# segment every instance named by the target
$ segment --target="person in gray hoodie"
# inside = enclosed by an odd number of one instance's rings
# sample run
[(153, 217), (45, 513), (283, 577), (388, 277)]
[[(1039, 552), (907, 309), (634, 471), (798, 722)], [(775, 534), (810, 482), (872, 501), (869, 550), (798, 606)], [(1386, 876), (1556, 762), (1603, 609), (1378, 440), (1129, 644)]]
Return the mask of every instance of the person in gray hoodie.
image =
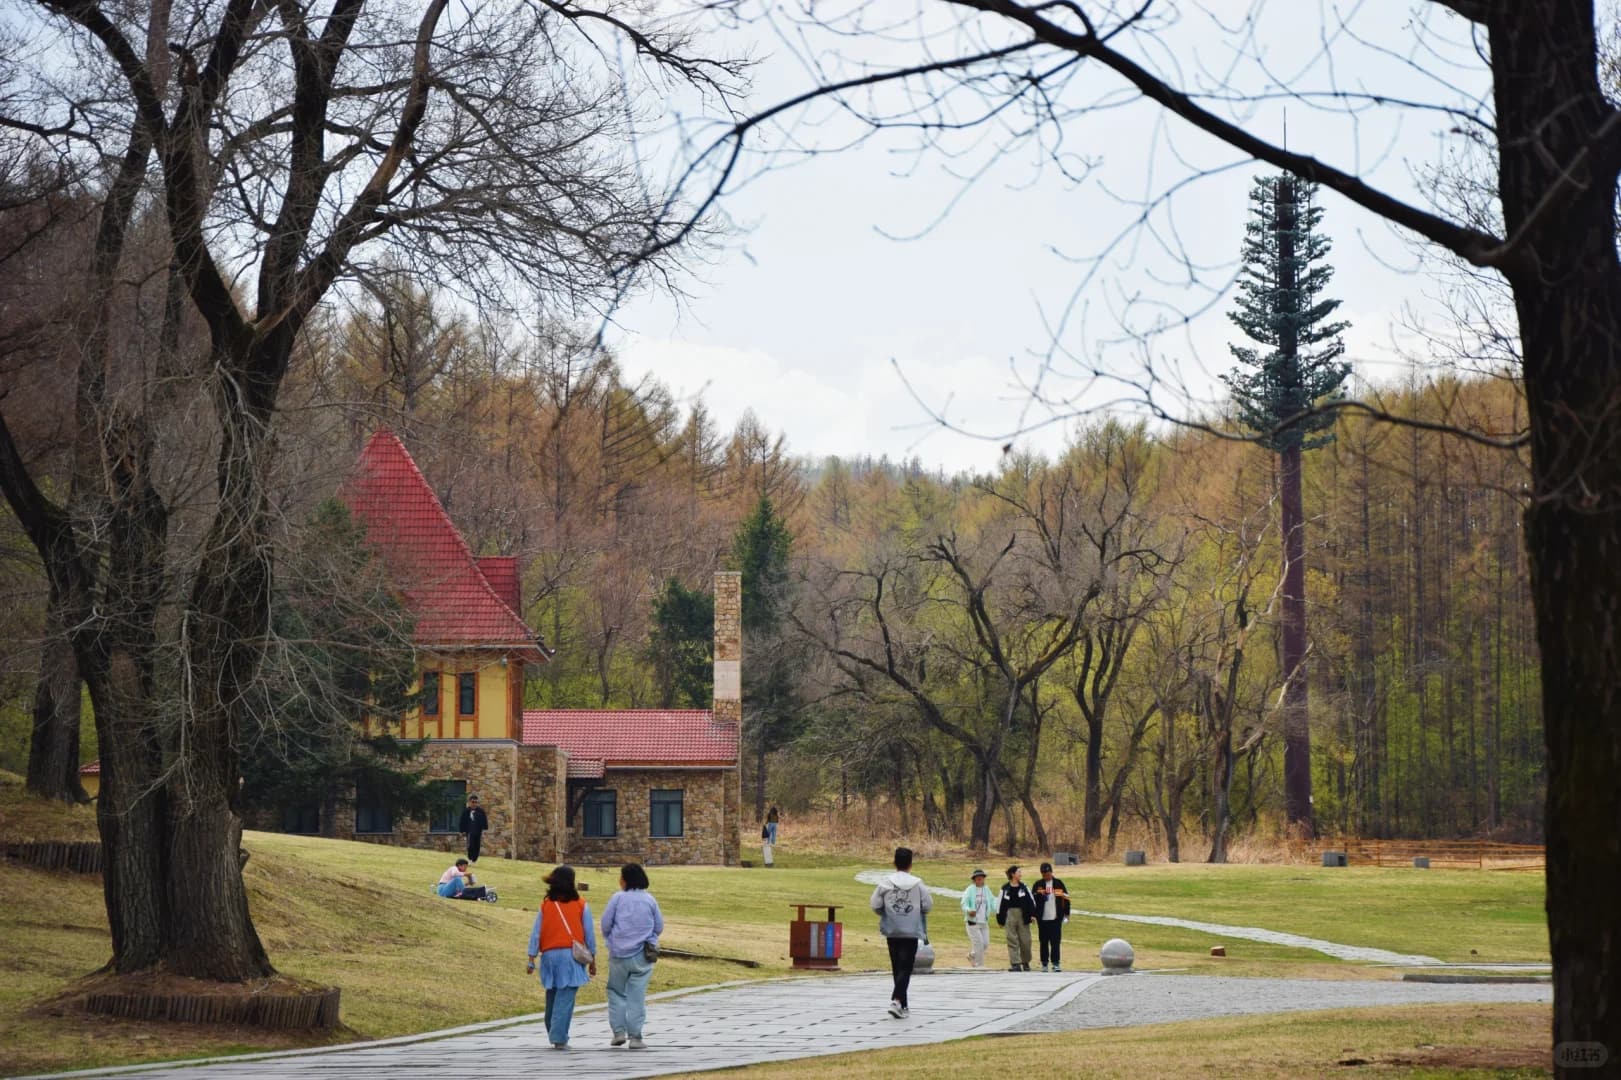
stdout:
[(879, 915), (879, 931), (887, 940), (893, 975), (893, 994), (888, 1009), (889, 1015), (898, 1019), (909, 1015), (908, 989), (920, 940), (927, 940), (926, 916), (933, 906), (932, 896), (922, 881), (911, 873), (913, 853), (909, 848), (898, 847), (894, 855), (895, 872), (881, 879), (871, 897), (870, 908)]

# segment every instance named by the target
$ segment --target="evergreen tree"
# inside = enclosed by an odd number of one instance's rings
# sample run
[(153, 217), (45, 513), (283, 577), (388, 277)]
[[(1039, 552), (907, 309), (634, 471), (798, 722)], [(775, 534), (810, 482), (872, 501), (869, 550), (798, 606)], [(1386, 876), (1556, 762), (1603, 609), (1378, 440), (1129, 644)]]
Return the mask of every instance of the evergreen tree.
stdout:
[(769, 497), (762, 496), (734, 534), (731, 568), (742, 573), (744, 742), (755, 759), (755, 795), (757, 818), (765, 814), (766, 755), (794, 741), (803, 726), (803, 718), (798, 699), (795, 674), (803, 666), (797, 642), (785, 632), (786, 613), (792, 601), (789, 576), (792, 535)]
[(707, 708), (713, 696), (713, 676), (714, 596), (710, 593), (685, 588), (678, 579), (671, 577), (653, 603), (653, 627), (650, 635), (649, 652), (662, 707)]
[(1323, 211), (1315, 204), (1313, 186), (1291, 175), (1259, 178), (1251, 192), (1251, 215), (1241, 253), (1243, 264), (1237, 310), (1229, 316), (1248, 337), (1266, 350), (1231, 345), (1234, 356), (1248, 369), (1223, 376), (1233, 395), (1242, 422), (1257, 433), (1259, 443), (1279, 454), (1280, 517), (1284, 548), (1283, 626), (1285, 811), (1289, 822), (1307, 836), (1313, 832), (1309, 723), (1307, 707), (1304, 513), (1301, 480), (1301, 452), (1331, 440), (1332, 413), (1312, 409), (1337, 398), (1350, 370), (1340, 335), (1348, 323), (1329, 320), (1340, 301), (1322, 296), (1334, 272), (1326, 260), (1331, 244), (1318, 230)]
[(320, 807), (322, 831), (330, 836), (339, 804), (358, 795), (370, 809), (413, 817), (428, 813), (436, 792), (411, 765), (422, 744), (401, 744), (384, 727), (415, 705), (416, 660), (412, 643), (413, 621), (365, 542), (363, 530), (334, 498), (319, 507), (277, 576), (270, 637), (261, 674), (253, 687), (252, 724), (242, 756), (243, 799), (246, 806), (281, 811), (314, 804)]

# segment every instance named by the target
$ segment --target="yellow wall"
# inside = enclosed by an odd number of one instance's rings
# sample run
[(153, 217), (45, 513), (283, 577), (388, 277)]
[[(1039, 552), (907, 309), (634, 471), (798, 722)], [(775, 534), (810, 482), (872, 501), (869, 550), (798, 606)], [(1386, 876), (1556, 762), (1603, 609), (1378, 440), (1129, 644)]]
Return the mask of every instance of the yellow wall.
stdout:
[[(401, 722), (400, 737), (413, 739), (421, 737), (507, 739), (511, 737), (510, 723), (512, 700), (509, 694), (509, 668), (490, 654), (440, 655), (424, 661), (420, 670), (437, 670), (440, 674), (440, 712), (438, 717), (422, 716), (415, 710)], [(456, 712), (458, 704), (458, 675), (464, 672), (477, 672), (476, 712), (473, 718), (460, 717)], [(420, 680), (413, 689), (420, 690)]]
[(99, 794), (99, 787), (100, 779), (99, 774), (80, 774), (80, 780), (83, 788), (88, 796), (95, 799)]

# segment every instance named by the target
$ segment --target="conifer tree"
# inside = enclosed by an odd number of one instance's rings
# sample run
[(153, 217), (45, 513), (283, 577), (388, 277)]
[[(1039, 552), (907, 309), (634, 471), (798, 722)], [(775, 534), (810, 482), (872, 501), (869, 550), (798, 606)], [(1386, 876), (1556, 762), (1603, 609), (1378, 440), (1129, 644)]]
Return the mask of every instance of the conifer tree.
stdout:
[(755, 761), (755, 798), (757, 818), (765, 814), (767, 754), (794, 741), (804, 726), (798, 698), (795, 674), (804, 665), (799, 643), (786, 632), (788, 606), (792, 603), (789, 567), (793, 535), (770, 498), (762, 495), (749, 515), (740, 524), (734, 536), (731, 566), (742, 573), (744, 654), (743, 687), (744, 711), (743, 738)]
[(1286, 679), (1283, 710), (1285, 805), (1287, 821), (1308, 836), (1314, 831), (1306, 675), (1305, 528), (1301, 479), (1303, 451), (1329, 442), (1334, 415), (1313, 408), (1338, 397), (1350, 370), (1340, 335), (1348, 323), (1329, 319), (1340, 303), (1323, 295), (1334, 271), (1326, 260), (1331, 244), (1318, 230), (1323, 211), (1315, 204), (1313, 186), (1289, 174), (1259, 178), (1251, 192), (1251, 215), (1241, 253), (1244, 268), (1240, 275), (1238, 307), (1229, 317), (1260, 348), (1229, 346), (1244, 368), (1225, 376), (1243, 424), (1257, 433), (1259, 443), (1279, 454), (1279, 498), (1284, 557), (1282, 668)]

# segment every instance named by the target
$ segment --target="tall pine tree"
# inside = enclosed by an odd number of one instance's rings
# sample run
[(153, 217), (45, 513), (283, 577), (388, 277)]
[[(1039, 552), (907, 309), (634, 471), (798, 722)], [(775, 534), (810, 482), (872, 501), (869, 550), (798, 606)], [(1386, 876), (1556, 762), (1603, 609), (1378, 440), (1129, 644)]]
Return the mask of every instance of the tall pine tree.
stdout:
[(757, 818), (765, 814), (766, 762), (769, 753), (790, 743), (800, 732), (804, 721), (799, 705), (795, 673), (804, 666), (799, 642), (786, 632), (786, 614), (791, 603), (789, 565), (793, 536), (770, 498), (762, 495), (752, 511), (740, 524), (734, 537), (731, 566), (742, 573), (744, 655), (747, 659), (743, 669), (744, 739), (755, 760), (755, 797)]
[(1337, 398), (1350, 370), (1340, 335), (1348, 323), (1330, 320), (1340, 301), (1322, 296), (1334, 271), (1326, 261), (1331, 244), (1318, 230), (1322, 213), (1311, 184), (1287, 174), (1258, 179), (1251, 193), (1251, 216), (1243, 245), (1238, 307), (1229, 317), (1259, 348), (1230, 346), (1243, 368), (1223, 377), (1232, 393), (1242, 422), (1258, 434), (1258, 441), (1279, 455), (1279, 497), (1284, 556), (1282, 668), (1286, 679), (1283, 708), (1285, 801), (1287, 821), (1307, 836), (1314, 832), (1306, 670), (1305, 531), (1302, 490), (1302, 452), (1330, 441), (1333, 414), (1312, 409)]

